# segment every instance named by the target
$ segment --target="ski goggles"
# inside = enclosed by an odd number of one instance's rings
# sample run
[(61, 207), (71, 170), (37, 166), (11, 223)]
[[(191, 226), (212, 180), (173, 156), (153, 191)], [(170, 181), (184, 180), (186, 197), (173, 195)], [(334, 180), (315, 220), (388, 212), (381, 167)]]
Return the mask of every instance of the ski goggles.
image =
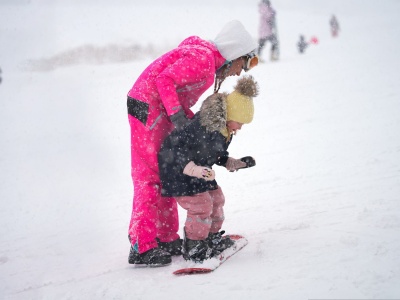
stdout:
[[(246, 72), (258, 65), (259, 60), (258, 55), (254, 52), (256, 51), (253, 51), (241, 57), (243, 60), (243, 64), (242, 69)], [(227, 59), (221, 68), (226, 65), (228, 70), (232, 65), (233, 63), (233, 61), (228, 61)]]
[(255, 52), (251, 52), (243, 57), (245, 61), (244, 60), (243, 70), (246, 72), (258, 65), (259, 59), (258, 60), (258, 56)]

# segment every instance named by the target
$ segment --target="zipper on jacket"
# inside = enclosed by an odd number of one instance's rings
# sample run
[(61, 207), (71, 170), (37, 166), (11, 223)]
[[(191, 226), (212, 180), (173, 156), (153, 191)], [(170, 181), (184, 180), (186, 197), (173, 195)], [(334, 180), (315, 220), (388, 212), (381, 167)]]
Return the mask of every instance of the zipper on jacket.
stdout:
[(149, 129), (152, 130), (156, 125), (162, 116), (164, 114), (161, 112), (159, 116), (158, 116), (150, 127)]

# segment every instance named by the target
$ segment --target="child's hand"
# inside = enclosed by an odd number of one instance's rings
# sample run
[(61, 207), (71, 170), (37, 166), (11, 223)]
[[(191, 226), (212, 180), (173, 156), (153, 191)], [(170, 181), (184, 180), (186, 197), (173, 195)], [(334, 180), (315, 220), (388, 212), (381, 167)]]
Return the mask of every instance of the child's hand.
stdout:
[(207, 167), (202, 166), (198, 166), (192, 161), (185, 166), (185, 167), (183, 171), (184, 174), (192, 177), (196, 177), (200, 179), (203, 179), (207, 181), (211, 181), (215, 179), (215, 171)]
[(203, 169), (202, 170), (201, 176), (207, 181), (211, 181), (215, 179), (215, 172), (213, 170), (206, 167), (198, 167)]
[(240, 160), (246, 163), (246, 167), (244, 168), (247, 168), (252, 167), (256, 165), (256, 162), (254, 158), (250, 156), (245, 156), (247, 157), (242, 157)]
[(238, 160), (239, 159), (236, 159), (229, 157), (226, 164), (226, 168), (231, 172), (238, 171), (239, 169), (252, 167), (256, 165), (256, 162), (254, 158), (250, 156), (246, 156)]
[(245, 168), (247, 165), (247, 164), (239, 159), (231, 158), (233, 157), (228, 157), (228, 159), (225, 166), (227, 170), (232, 171), (230, 172), (236, 171), (241, 168)]

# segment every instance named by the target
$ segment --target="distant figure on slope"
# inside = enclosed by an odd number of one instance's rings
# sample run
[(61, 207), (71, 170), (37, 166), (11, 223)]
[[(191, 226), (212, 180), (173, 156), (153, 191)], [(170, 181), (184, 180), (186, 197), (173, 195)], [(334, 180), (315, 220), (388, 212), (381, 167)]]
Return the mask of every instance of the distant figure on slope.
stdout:
[(131, 173), (134, 189), (132, 211), (128, 234), (131, 245), (128, 260), (130, 264), (146, 266), (164, 266), (172, 263), (171, 255), (181, 255), (182, 240), (178, 234), (179, 224), (177, 205), (175, 199), (171, 197), (161, 198), (161, 186), (157, 157), (162, 142), (169, 133), (175, 128), (182, 129), (194, 115), (191, 109), (196, 103), (204, 92), (214, 84), (214, 92), (218, 92), (223, 81), (229, 76), (239, 76), (243, 70), (247, 71), (258, 64), (258, 58), (255, 53), (257, 44), (241, 22), (235, 20), (227, 23), (212, 41), (195, 36), (188, 37), (175, 48), (158, 58), (147, 67), (136, 80), (127, 95), (127, 103), (131, 142)]
[(336, 17), (334, 16), (336, 15), (332, 15), (332, 16), (329, 23), (330, 24), (330, 28), (332, 37), (337, 37), (338, 35), (338, 33), (340, 29), (338, 21)]
[(304, 36), (302, 35), (300, 35), (300, 39), (297, 44), (297, 45), (299, 52), (300, 53), (304, 53), (305, 49), (309, 46), (309, 43), (306, 42)]
[(225, 198), (221, 188), (215, 180), (215, 173), (211, 166), (215, 164), (225, 167), (230, 172), (254, 166), (256, 161), (250, 156), (239, 159), (231, 158), (227, 150), (236, 131), (241, 129), (242, 125), (252, 122), (254, 112), (253, 97), (258, 96), (258, 86), (251, 76), (247, 76), (238, 80), (235, 90), (231, 94), (221, 93), (215, 93), (204, 100), (199, 112), (195, 114), (189, 125), (180, 130), (176, 129), (163, 142), (158, 158), (162, 188), (162, 197), (175, 197), (180, 206), (187, 210), (187, 216), (184, 229), (183, 253), (184, 259), (200, 262), (219, 254), (234, 244), (228, 236), (223, 236), (224, 231), (220, 231), (224, 220), (223, 206), (225, 202)]
[(259, 40), (258, 55), (261, 61), (261, 55), (264, 48), (267, 42), (267, 41), (271, 42), (271, 54), (270, 59), (273, 61), (279, 59), (279, 43), (277, 34), (276, 17), (276, 11), (273, 9), (269, 0), (263, 0), (259, 5), (260, 20), (259, 21)]

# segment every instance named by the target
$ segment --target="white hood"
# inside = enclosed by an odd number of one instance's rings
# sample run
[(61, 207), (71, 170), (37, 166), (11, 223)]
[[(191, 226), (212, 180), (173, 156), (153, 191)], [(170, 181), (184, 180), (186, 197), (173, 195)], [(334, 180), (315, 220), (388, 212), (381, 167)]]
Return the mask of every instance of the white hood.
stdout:
[(257, 48), (257, 44), (255, 41), (240, 21), (234, 20), (226, 24), (220, 32), (213, 41), (216, 45), (219, 51), (223, 57), (227, 60), (231, 61), (235, 59), (245, 55), (249, 53)]

